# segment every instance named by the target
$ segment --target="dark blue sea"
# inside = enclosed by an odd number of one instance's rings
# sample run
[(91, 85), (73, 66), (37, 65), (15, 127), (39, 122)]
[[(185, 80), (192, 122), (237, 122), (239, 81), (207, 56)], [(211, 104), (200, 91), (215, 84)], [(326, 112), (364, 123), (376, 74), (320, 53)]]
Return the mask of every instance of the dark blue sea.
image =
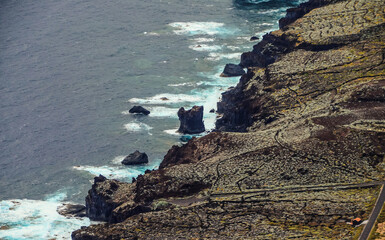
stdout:
[[(278, 19), (284, 16), (287, 8), (296, 6), (305, 0), (211, 0), (182, 1), (178, 0), (118, 0), (114, 1), (88, 0), (36, 0), (32, 1), (2, 0), (0, 4), (0, 239), (69, 239), (71, 232), (81, 226), (91, 224), (88, 219), (68, 219), (56, 213), (56, 208), (64, 202), (84, 203), (84, 199), (95, 175), (101, 174), (107, 177), (127, 181), (149, 169), (156, 168), (171, 145), (180, 144), (180, 135), (175, 132), (179, 125), (176, 113), (180, 107), (205, 106), (204, 121), (208, 131), (214, 127), (216, 115), (208, 112), (215, 108), (223, 91), (237, 84), (239, 78), (219, 78), (225, 63), (239, 63), (241, 52), (250, 51), (256, 42), (250, 42), (250, 36), (261, 36), (278, 28)], [(136, 150), (148, 153), (150, 163), (144, 166), (130, 167), (121, 165), (120, 161), (127, 155)], [(127, 111), (134, 105), (142, 105), (152, 112), (147, 116), (130, 115)]]

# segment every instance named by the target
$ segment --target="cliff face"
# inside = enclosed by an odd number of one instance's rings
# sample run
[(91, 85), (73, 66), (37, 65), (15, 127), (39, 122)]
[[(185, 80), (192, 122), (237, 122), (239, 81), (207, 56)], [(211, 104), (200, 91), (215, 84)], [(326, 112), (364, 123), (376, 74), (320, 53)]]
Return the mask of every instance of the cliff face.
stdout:
[[(73, 232), (72, 239), (176, 239), (180, 238), (247, 239), (285, 239), (289, 238), (322, 239), (351, 239), (358, 235), (360, 229), (349, 226), (345, 222), (355, 217), (368, 218), (385, 173), (385, 5), (384, 1), (348, 0), (314, 0), (288, 12), (288, 16), (280, 22), (281, 29), (269, 34), (248, 53), (243, 54), (241, 64), (249, 68), (235, 88), (223, 94), (222, 102), (217, 104), (222, 117), (217, 123), (218, 130), (231, 132), (215, 132), (199, 139), (194, 139), (181, 147), (174, 146), (165, 157), (159, 170), (150, 172), (138, 177), (134, 183), (121, 185), (111, 180), (96, 181), (87, 197), (90, 201), (88, 209), (89, 216), (98, 219), (97, 213), (110, 223), (88, 227)], [(107, 215), (103, 211), (106, 201), (110, 207)]]

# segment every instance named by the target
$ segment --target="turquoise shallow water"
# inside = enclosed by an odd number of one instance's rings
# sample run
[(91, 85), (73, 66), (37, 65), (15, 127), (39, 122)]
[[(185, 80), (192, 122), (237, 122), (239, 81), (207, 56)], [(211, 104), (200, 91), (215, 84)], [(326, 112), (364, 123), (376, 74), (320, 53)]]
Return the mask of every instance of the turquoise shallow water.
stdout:
[[(179, 107), (190, 107), (196, 104), (205, 105), (205, 124), (209, 129), (214, 126), (215, 115), (207, 112), (215, 107), (221, 93), (238, 82), (238, 78), (218, 78), (219, 74), (226, 63), (238, 63), (241, 52), (250, 50), (255, 43), (248, 40), (252, 36), (261, 36), (265, 33), (278, 28), (278, 19), (284, 16), (286, 8), (299, 3), (299, 1), (262, 1), (214, 0), (209, 2), (201, 0), (191, 2), (175, 0), (127, 1), (62, 1), (56, 0), (20, 1), (15, 0), (0, 2), (0, 191), (0, 225), (25, 226), (42, 226), (37, 223), (25, 222), (25, 209), (36, 209), (36, 219), (45, 214), (38, 212), (40, 204), (47, 202), (58, 204), (63, 201), (83, 202), (94, 175), (100, 174), (126, 181), (150, 168), (155, 169), (172, 144), (179, 144), (179, 136), (174, 132), (178, 125), (176, 113)], [(146, 166), (124, 167), (118, 162), (125, 156), (138, 149), (149, 154), (150, 164)], [(135, 104), (142, 104), (153, 112), (148, 116), (133, 116), (126, 112)], [(3, 212), (19, 208), (19, 219), (12, 219)], [(22, 239), (21, 235), (11, 238), (10, 231), (0, 231), (0, 238), (15, 239)], [(60, 218), (56, 215), (46, 221), (54, 223)], [(20, 203), (10, 208), (12, 199)], [(52, 229), (58, 229), (63, 224), (53, 224)], [(27, 235), (26, 239), (42, 239)], [(18, 233), (28, 232), (25, 228)], [(161, 97), (168, 97), (164, 102)]]

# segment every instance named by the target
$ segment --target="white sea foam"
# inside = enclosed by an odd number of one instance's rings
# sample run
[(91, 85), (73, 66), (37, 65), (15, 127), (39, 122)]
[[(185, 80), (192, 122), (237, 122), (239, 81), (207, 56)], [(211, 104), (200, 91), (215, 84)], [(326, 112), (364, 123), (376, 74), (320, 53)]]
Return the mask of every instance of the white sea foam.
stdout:
[[(173, 118), (177, 118), (177, 111), (180, 109), (176, 108), (171, 108), (160, 106), (155, 106), (151, 107), (146, 107), (151, 113), (147, 116), (151, 117), (166, 118), (164, 117)], [(127, 127), (134, 130), (141, 131), (142, 129), (140, 125), (140, 123), (134, 122), (132, 123), (130, 123)], [(128, 110), (120, 112), (124, 115), (130, 115), (129, 110)]]
[(197, 51), (206, 51), (211, 52), (218, 51), (222, 49), (222, 47), (218, 45), (212, 45), (202, 44), (198, 44), (196, 45), (190, 45), (189, 48), (194, 50)]
[(223, 34), (227, 34), (231, 32), (230, 30), (225, 28), (225, 24), (224, 23), (212, 22), (174, 22), (169, 24), (171, 27), (175, 28), (174, 33), (180, 35), (184, 34), (189, 35), (210, 35)]
[(0, 201), (0, 224), (4, 229), (0, 229), (0, 239), (13, 240), (34, 240), (49, 239), (66, 240), (71, 238), (71, 233), (82, 226), (86, 226), (90, 225), (90, 220), (87, 218), (68, 218), (57, 213), (57, 208), (63, 205), (59, 202), (64, 199), (66, 195), (62, 193), (59, 193), (46, 200), (27, 200), (29, 199), (18, 200), (20, 199)]
[(171, 118), (177, 118), (177, 113), (179, 109), (177, 108), (170, 108), (159, 106), (156, 106), (152, 107), (148, 107), (151, 113), (147, 116), (153, 117), (164, 118), (166, 117)]
[(88, 172), (93, 175), (97, 176), (101, 174), (102, 175), (108, 178), (114, 179), (127, 180), (132, 179), (130, 178), (135, 177), (142, 173), (142, 171), (126, 167), (118, 167), (103, 165), (105, 166), (92, 166), (87, 165), (83, 166), (78, 166), (74, 167), (74, 169)]
[(135, 132), (146, 131), (149, 133), (147, 134), (153, 135), (149, 132), (152, 128), (152, 127), (144, 123), (133, 121), (132, 122), (125, 124), (124, 123), (124, 128), (129, 132)]
[(160, 36), (160, 34), (155, 32), (143, 32), (144, 35), (155, 36)]
[(226, 46), (226, 48), (227, 48), (234, 51), (237, 50), (241, 49), (241, 47), (237, 46)]
[(111, 162), (114, 164), (119, 165), (121, 165), (122, 160), (127, 156), (121, 155), (120, 156), (116, 156), (114, 159), (113, 158)]
[(215, 40), (215, 38), (205, 38), (201, 37), (203, 38), (194, 38), (193, 41), (197, 43), (201, 43), (214, 42)]
[(165, 133), (172, 135), (181, 135), (178, 131), (177, 133), (178, 129), (177, 127), (176, 129), (172, 129), (164, 130)]
[(124, 181), (130, 181), (133, 177), (137, 177), (139, 174), (143, 174), (147, 169), (151, 170), (153, 169), (157, 169), (161, 161), (160, 159), (152, 160), (149, 164), (130, 166), (126, 166), (121, 164), (121, 162), (125, 156), (116, 156), (112, 161), (115, 166), (109, 166), (105, 165), (101, 166), (92, 166), (88, 165), (82, 166), (74, 166), (73, 169), (81, 171), (84, 171), (96, 176), (102, 175), (108, 178), (112, 179), (116, 179)]
[(274, 9), (266, 10), (262, 11), (258, 11), (255, 13), (260, 14), (268, 14), (266, 15), (280, 13), (286, 14), (286, 9), (288, 8), (283, 7), (282, 8)]
[(208, 57), (204, 58), (207, 60), (214, 61), (218, 61), (222, 59), (237, 59), (239, 60), (242, 53), (238, 52), (234, 53), (219, 53), (211, 52), (213, 53), (209, 53)]
[(188, 86), (193, 86), (196, 84), (192, 82), (186, 82), (184, 83), (170, 84), (167, 85), (171, 87)]
[(185, 102), (199, 102), (203, 100), (205, 100), (200, 97), (195, 95), (179, 94), (175, 94), (166, 93), (162, 94), (159, 94), (152, 97), (144, 98), (132, 98), (128, 100), (128, 102), (140, 104), (171, 104)]
[(258, 26), (273, 26), (276, 24), (272, 23), (261, 23), (257, 24), (254, 25)]

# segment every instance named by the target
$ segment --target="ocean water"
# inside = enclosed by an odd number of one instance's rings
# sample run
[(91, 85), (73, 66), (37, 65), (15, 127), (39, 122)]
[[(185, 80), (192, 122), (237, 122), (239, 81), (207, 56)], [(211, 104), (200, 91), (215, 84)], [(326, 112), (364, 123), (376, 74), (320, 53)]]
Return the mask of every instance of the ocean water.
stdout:
[[(242, 0), (184, 1), (176, 0), (122, 1), (37, 0), (33, 1), (7, 0), (0, 3), (0, 239), (68, 239), (71, 231), (91, 222), (87, 219), (68, 219), (57, 214), (55, 209), (64, 202), (84, 203), (84, 199), (95, 175), (103, 174), (107, 177), (127, 181), (148, 169), (156, 168), (171, 145), (180, 144), (180, 135), (176, 133), (179, 123), (176, 113), (180, 107), (190, 108), (194, 105), (203, 105), (205, 110), (204, 121), (208, 131), (214, 127), (216, 116), (210, 110), (215, 109), (222, 92), (238, 83), (239, 78), (219, 78), (225, 63), (239, 63), (240, 53), (250, 51), (256, 42), (249, 42), (251, 36), (261, 37), (266, 33), (278, 28), (278, 19), (284, 16), (286, 8), (300, 4), (301, 0)], [(150, 161), (149, 165), (130, 167), (119, 164), (124, 157), (135, 150), (147, 152)], [(127, 113), (131, 106), (141, 104), (152, 112), (146, 117)]]

